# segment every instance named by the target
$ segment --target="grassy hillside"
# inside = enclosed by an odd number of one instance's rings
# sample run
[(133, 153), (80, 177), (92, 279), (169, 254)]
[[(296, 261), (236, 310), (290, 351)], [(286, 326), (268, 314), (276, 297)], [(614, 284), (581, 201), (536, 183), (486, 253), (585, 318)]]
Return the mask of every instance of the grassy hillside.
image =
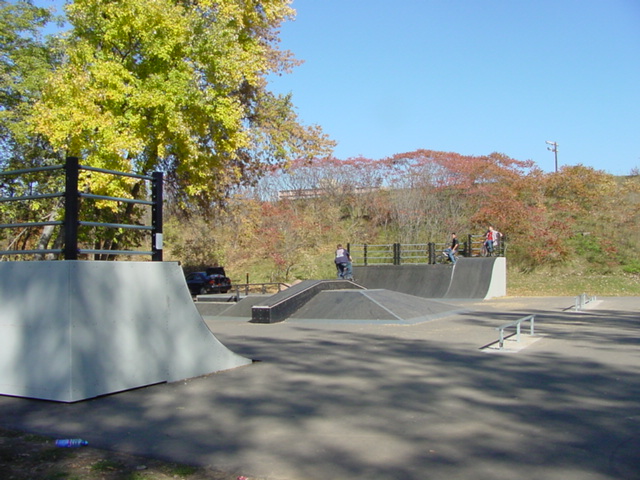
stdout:
[(627, 273), (603, 274), (575, 273), (562, 268), (541, 270), (528, 273), (523, 273), (514, 268), (509, 268), (507, 276), (507, 292), (509, 296), (574, 296), (583, 293), (598, 296), (640, 296), (640, 275)]
[[(508, 242), (508, 294), (513, 295), (640, 295), (640, 177), (617, 177), (582, 166), (564, 167), (560, 172), (548, 174), (521, 168), (517, 162), (498, 156), (466, 158), (449, 171), (452, 162), (437, 162), (437, 156), (423, 156), (412, 161), (340, 163), (328, 165), (305, 165), (287, 170), (287, 182), (275, 182), (272, 196), (249, 191), (232, 197), (224, 210), (214, 208), (206, 215), (185, 214), (180, 208), (173, 209), (165, 226), (165, 258), (181, 261), (188, 268), (222, 263), (235, 283), (292, 282), (308, 279), (335, 278), (333, 255), (337, 244), (424, 244), (428, 242), (446, 242), (453, 230), (462, 238), (468, 233), (480, 235), (491, 225), (504, 233)], [(277, 196), (284, 184), (297, 185), (301, 190), (286, 190), (297, 195)], [(350, 175), (334, 177), (336, 171), (344, 174), (346, 168)]]

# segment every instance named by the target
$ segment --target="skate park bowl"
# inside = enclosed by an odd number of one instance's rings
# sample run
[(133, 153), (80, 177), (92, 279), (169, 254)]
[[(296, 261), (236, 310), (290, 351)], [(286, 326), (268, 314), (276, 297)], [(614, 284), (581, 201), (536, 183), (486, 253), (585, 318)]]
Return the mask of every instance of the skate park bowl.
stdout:
[(251, 364), (251, 360), (236, 354), (223, 345), (208, 328), (193, 302), (179, 264), (175, 262), (100, 262), (66, 260), (41, 262), (0, 262), (0, 394), (63, 402), (73, 402), (159, 383), (172, 382)]

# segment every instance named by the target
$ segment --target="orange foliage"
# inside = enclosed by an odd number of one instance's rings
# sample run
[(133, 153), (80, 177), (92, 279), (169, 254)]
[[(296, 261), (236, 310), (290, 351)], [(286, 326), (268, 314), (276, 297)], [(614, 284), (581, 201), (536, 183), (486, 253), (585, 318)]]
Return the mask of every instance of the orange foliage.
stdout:
[(242, 224), (248, 240), (241, 248), (251, 248), (251, 255), (271, 260), (278, 280), (286, 279), (306, 252), (316, 252), (337, 241), (359, 243), (381, 242), (420, 243), (445, 241), (451, 232), (484, 233), (491, 224), (505, 235), (512, 260), (525, 267), (571, 260), (582, 250), (610, 261), (621, 248), (629, 248), (633, 242), (617, 231), (616, 226), (625, 226), (625, 231), (632, 231), (640, 215), (640, 187), (639, 182), (623, 184), (610, 175), (581, 165), (563, 167), (559, 172), (544, 173), (530, 161), (520, 161), (499, 153), (482, 156), (467, 156), (455, 153), (417, 150), (377, 160), (360, 157), (341, 160), (332, 157), (292, 162), (287, 169), (275, 169), (257, 188), (255, 198), (262, 198), (251, 209), (251, 220)]

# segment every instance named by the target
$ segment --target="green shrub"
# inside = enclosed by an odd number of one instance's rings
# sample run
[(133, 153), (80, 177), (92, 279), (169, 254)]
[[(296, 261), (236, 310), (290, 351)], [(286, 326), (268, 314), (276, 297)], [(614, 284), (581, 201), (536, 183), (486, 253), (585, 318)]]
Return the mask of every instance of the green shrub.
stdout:
[(640, 260), (634, 259), (632, 260), (622, 267), (622, 270), (626, 273), (638, 275), (640, 275)]

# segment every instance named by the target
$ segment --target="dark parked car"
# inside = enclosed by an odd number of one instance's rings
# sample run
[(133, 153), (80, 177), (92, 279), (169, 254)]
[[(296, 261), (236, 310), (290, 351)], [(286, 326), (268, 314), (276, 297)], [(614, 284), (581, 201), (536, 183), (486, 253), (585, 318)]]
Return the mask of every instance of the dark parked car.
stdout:
[(227, 293), (231, 288), (231, 281), (225, 274), (223, 267), (213, 267), (204, 272), (199, 272), (189, 273), (186, 277), (186, 283), (192, 295), (212, 293)]

